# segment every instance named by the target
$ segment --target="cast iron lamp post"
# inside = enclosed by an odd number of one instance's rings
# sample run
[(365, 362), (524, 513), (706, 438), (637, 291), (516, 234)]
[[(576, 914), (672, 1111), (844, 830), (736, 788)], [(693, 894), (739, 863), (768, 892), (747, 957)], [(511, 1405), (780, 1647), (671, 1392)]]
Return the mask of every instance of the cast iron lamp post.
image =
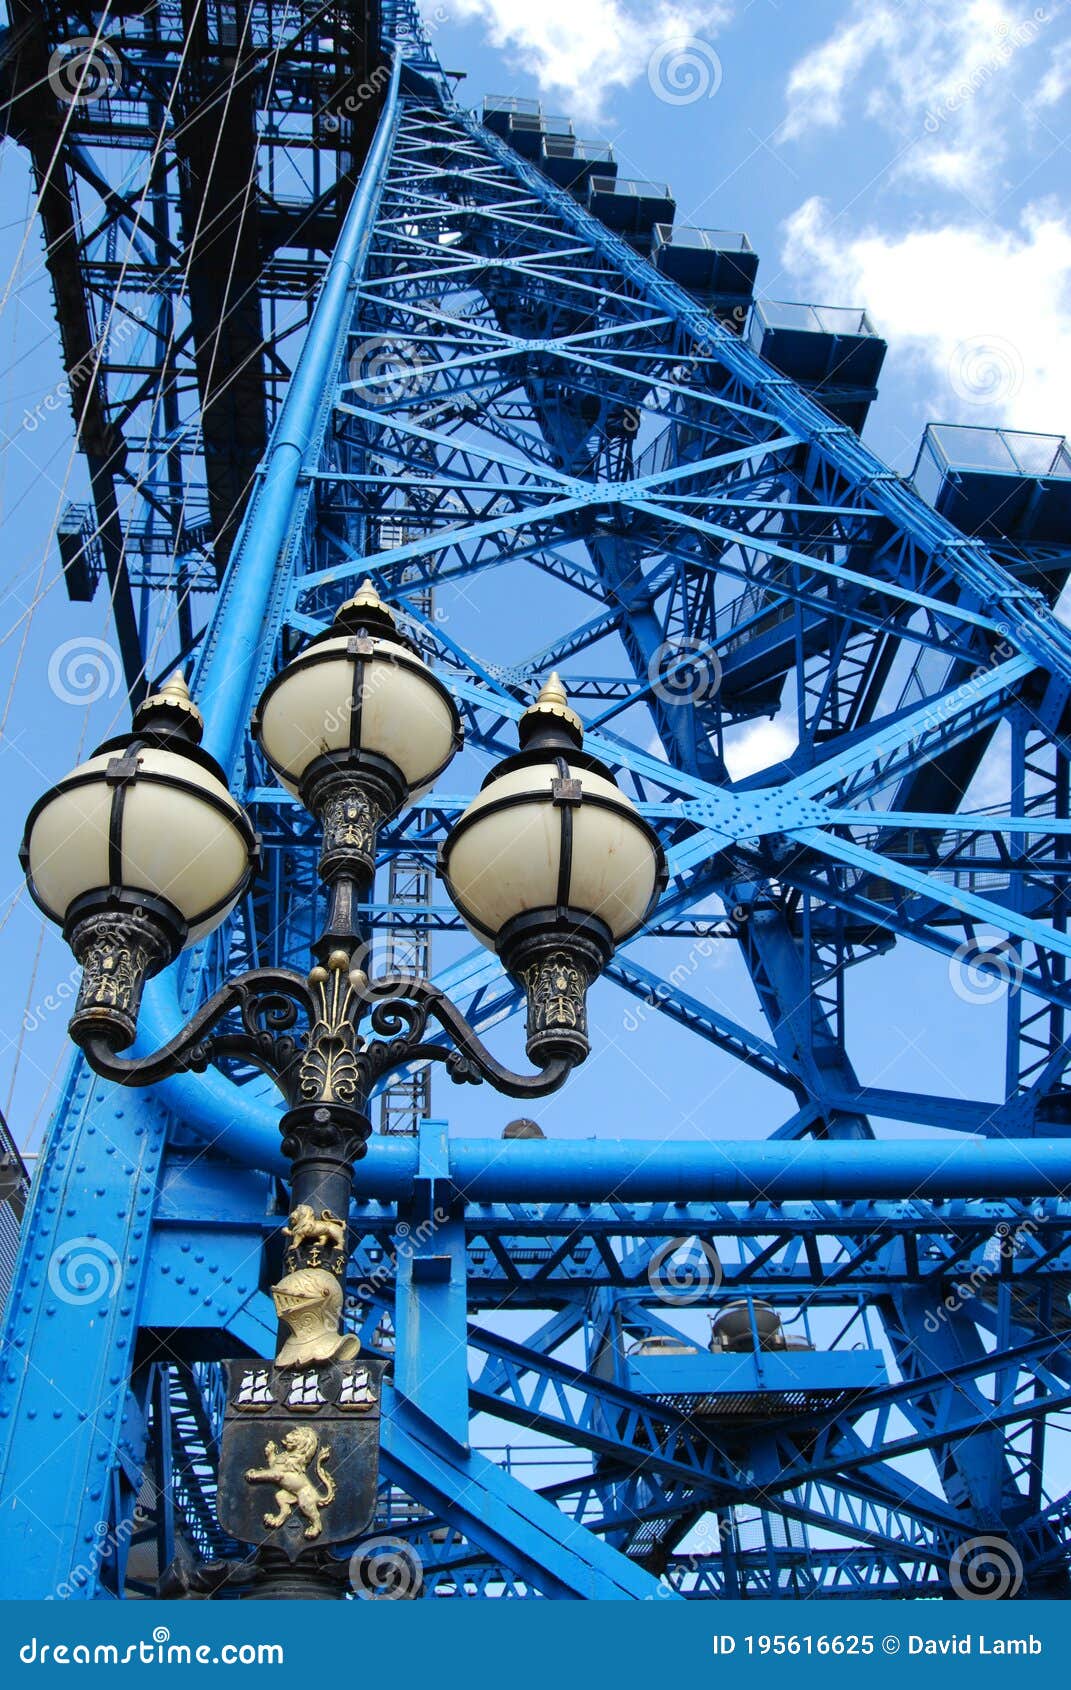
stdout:
[[(586, 994), (619, 943), (642, 925), (665, 883), (664, 857), (657, 839), (601, 764), (584, 752), (582, 726), (554, 675), (519, 724), (520, 751), (495, 767), (443, 845), (439, 867), (449, 893), (476, 938), (496, 951), (526, 996), (529, 1074), (513, 1073), (494, 1058), (454, 1004), (426, 978), (395, 975), (372, 979), (355, 961), (367, 954), (358, 914), (372, 887), (378, 828), (435, 781), (462, 742), (455, 702), (367, 582), (333, 622), (269, 683), (254, 714), (253, 734), (278, 779), (315, 815), (321, 831), (319, 874), (327, 890), (327, 918), (308, 975), (277, 966), (254, 969), (227, 981), (162, 1049), (139, 1057), (120, 1054), (134, 1041), (144, 982), (223, 921), (242, 895), (257, 861), (256, 835), (216, 764), (199, 746), (204, 723), (179, 674), (136, 710), (130, 736), (109, 741), (38, 801), (28, 819), (21, 854), (31, 894), (48, 917), (61, 924), (84, 972), (69, 1031), (97, 1073), (120, 1084), (144, 1086), (227, 1057), (240, 1057), (267, 1073), (283, 1093), (282, 1149), (293, 1165), (286, 1275), (273, 1289), (277, 1310), (290, 1330), (275, 1361), (283, 1369), (347, 1362), (359, 1346), (339, 1329), (353, 1167), (370, 1133), (369, 1096), (377, 1081), (415, 1060), (441, 1060), (455, 1082), (483, 1081), (517, 1099), (550, 1094), (587, 1055)], [(339, 1532), (322, 1526), (316, 1547), (339, 1540)], [(449, 1043), (427, 1037), (429, 1020), (438, 1023)]]

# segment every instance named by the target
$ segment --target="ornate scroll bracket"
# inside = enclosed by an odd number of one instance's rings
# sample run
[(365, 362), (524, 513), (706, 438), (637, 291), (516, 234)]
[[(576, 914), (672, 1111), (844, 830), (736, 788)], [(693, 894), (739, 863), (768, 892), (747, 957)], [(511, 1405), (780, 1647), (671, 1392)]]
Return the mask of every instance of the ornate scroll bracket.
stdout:
[[(530, 1050), (539, 1065), (535, 1074), (521, 1075), (499, 1064), (457, 1007), (433, 983), (415, 976), (394, 975), (372, 980), (350, 965), (350, 954), (336, 949), (305, 978), (283, 968), (254, 970), (227, 984), (196, 1012), (182, 1032), (154, 1053), (138, 1058), (121, 1058), (123, 1024), (112, 1006), (80, 1031), (79, 1040), (96, 1072), (123, 1085), (145, 1086), (232, 1055), (252, 1063), (273, 1078), (291, 1107), (283, 1122), (285, 1154), (299, 1156), (333, 1149), (331, 1141), (341, 1133), (358, 1157), (368, 1130), (364, 1116), (371, 1087), (389, 1073), (414, 1061), (440, 1061), (456, 1084), (488, 1081), (500, 1092), (517, 1098), (543, 1096), (557, 1089), (588, 1048), (583, 1033), (583, 994), (589, 982), (580, 964), (568, 971), (568, 959), (543, 971), (539, 1013), (544, 1038)], [(429, 1018), (437, 1022), (447, 1039), (426, 1037)], [(242, 1027), (219, 1029), (219, 1024), (237, 1011)], [(367, 1015), (373, 1038), (365, 1038), (360, 1026)]]

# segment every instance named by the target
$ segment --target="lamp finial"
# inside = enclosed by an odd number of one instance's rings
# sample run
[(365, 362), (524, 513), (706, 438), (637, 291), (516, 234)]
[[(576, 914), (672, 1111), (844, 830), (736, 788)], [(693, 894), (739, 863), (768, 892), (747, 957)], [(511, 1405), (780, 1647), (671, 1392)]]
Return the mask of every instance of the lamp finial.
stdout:
[(181, 668), (177, 668), (160, 688), (145, 698), (134, 713), (132, 726), (135, 732), (170, 728), (180, 730), (195, 743), (201, 742), (205, 720), (191, 698), (185, 676)]
[(522, 746), (527, 746), (536, 733), (556, 730), (564, 731), (578, 748), (583, 742), (583, 725), (581, 719), (569, 705), (567, 692), (559, 674), (555, 669), (545, 680), (535, 701), (520, 718), (519, 730)]
[(340, 606), (336, 614), (336, 621), (352, 622), (363, 619), (377, 620), (384, 619), (392, 628), (397, 625), (393, 610), (383, 602), (371, 578), (367, 576), (362, 582), (357, 592)]

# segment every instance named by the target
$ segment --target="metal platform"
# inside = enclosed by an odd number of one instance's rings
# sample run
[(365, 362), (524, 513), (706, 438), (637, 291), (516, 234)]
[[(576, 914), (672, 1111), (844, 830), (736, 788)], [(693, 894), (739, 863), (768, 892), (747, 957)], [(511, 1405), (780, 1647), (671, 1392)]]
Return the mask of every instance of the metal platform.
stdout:
[(835, 418), (861, 433), (871, 403), (877, 396), (877, 384), (887, 347), (870, 322), (865, 310), (761, 299), (755, 302), (748, 329), (749, 342), (766, 360), (814, 395)]

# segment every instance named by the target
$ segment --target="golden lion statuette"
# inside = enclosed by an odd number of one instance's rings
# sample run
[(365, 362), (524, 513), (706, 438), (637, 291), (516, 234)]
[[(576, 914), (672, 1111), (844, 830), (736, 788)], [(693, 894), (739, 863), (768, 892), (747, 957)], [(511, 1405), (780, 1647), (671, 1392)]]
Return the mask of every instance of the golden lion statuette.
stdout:
[(344, 1264), (346, 1249), (346, 1224), (329, 1209), (322, 1209), (318, 1217), (309, 1203), (300, 1203), (294, 1208), (283, 1231), (290, 1241), (287, 1251), (288, 1265), (297, 1266), (300, 1250), (307, 1245), (310, 1253), (309, 1266), (316, 1267), (320, 1265), (320, 1254), (325, 1251), (334, 1252), (339, 1272)]
[[(329, 1506), (336, 1494), (334, 1479), (324, 1470), (332, 1452), (329, 1444), (321, 1447), (316, 1432), (309, 1426), (298, 1426), (284, 1434), (281, 1450), (273, 1440), (265, 1444), (265, 1467), (246, 1469), (245, 1478), (248, 1483), (270, 1483), (275, 1485), (276, 1512), (267, 1511), (262, 1515), (264, 1526), (274, 1529), (283, 1526), (296, 1506), (307, 1522), (304, 1533), (306, 1539), (316, 1538), (323, 1530), (321, 1511)], [(319, 1491), (307, 1471), (314, 1458), (316, 1475), (324, 1489)]]

